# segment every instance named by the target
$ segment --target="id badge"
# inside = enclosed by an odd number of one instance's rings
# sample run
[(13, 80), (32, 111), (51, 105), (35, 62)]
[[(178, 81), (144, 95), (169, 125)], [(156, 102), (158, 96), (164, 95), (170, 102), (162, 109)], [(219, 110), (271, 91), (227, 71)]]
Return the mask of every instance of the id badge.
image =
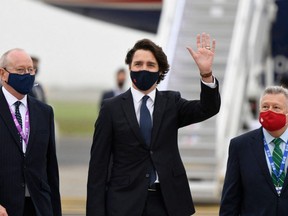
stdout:
[(278, 196), (280, 196), (282, 188), (283, 187), (276, 187), (276, 190), (278, 194)]

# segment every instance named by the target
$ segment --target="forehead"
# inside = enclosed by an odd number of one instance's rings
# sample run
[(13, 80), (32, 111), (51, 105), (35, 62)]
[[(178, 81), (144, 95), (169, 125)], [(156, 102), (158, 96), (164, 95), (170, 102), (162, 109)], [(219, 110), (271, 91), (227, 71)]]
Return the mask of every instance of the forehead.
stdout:
[(145, 50), (139, 49), (141, 50), (137, 50), (134, 54), (132, 61), (142, 61), (157, 62), (157, 61), (154, 55), (151, 51), (147, 50)]
[(126, 73), (124, 72), (119, 72), (121, 73), (117, 73), (117, 77), (125, 77), (126, 75)]
[(267, 104), (270, 103), (268, 104), (273, 104), (286, 105), (287, 101), (286, 96), (285, 98), (284, 94), (280, 93), (281, 94), (266, 94), (262, 97), (261, 104), (267, 103), (266, 104)]
[(16, 51), (11, 51), (7, 56), (7, 63), (11, 65), (16, 67), (19, 66), (33, 66), (33, 63), (31, 58), (26, 52), (19, 50), (14, 50)]

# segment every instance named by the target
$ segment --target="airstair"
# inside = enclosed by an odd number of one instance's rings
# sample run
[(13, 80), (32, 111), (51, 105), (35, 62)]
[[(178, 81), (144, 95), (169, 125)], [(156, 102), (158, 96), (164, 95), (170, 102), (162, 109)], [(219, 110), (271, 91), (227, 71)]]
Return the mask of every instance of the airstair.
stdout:
[[(196, 34), (204, 32), (209, 33), (211, 37), (216, 39), (216, 49), (213, 70), (214, 76), (219, 80), (222, 99), (222, 104), (224, 108), (218, 115), (209, 119), (209, 120), (179, 129), (179, 146), (181, 154), (187, 173), (193, 198), (197, 202), (219, 202), (223, 180), (223, 170), (226, 165), (229, 137), (234, 136), (239, 132), (241, 126), (239, 120), (243, 114), (245, 99), (247, 92), (247, 81), (249, 77), (249, 73), (253, 73), (251, 65), (253, 65), (248, 59), (255, 60), (255, 64), (259, 63), (259, 59), (253, 58), (263, 51), (263, 44), (268, 43), (264, 39), (268, 38), (265, 34), (271, 22), (267, 17), (265, 2), (258, 1), (226, 0), (178, 0), (176, 6), (176, 13), (174, 22), (167, 44), (168, 56), (171, 66), (170, 74), (167, 78), (166, 89), (179, 91), (184, 98), (189, 99), (199, 99), (200, 95), (200, 79), (199, 72), (192, 58), (185, 47), (190, 46), (196, 50)], [(241, 55), (231, 49), (238, 49), (236, 40), (239, 40), (242, 53)], [(240, 108), (228, 107), (235, 101), (231, 95), (239, 96), (235, 103)], [(240, 84), (237, 91), (233, 92), (237, 84), (237, 76), (238, 71)], [(224, 129), (228, 131), (231, 123), (234, 129), (231, 133), (225, 133)], [(229, 119), (229, 115), (237, 115), (234, 123)], [(268, 22), (263, 25), (259, 22), (261, 19)], [(251, 51), (253, 41), (257, 47)], [(262, 32), (258, 30), (263, 30), (263, 36), (259, 37)], [(256, 35), (260, 38), (257, 43)], [(226, 92), (222, 95), (224, 87)], [(224, 126), (222, 130), (218, 126)], [(241, 58), (246, 60), (241, 62)], [(234, 109), (234, 113), (230, 109)]]

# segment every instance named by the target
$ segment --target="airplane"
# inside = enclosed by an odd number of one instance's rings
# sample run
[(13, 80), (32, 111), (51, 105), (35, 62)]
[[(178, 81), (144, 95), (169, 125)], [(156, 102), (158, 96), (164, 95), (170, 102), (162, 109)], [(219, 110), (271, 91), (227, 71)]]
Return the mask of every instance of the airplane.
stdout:
[(41, 0), (44, 2), (51, 5), (73, 12), (86, 16), (119, 25), (152, 33), (157, 33), (158, 26), (162, 8), (163, 3), (162, 0)]

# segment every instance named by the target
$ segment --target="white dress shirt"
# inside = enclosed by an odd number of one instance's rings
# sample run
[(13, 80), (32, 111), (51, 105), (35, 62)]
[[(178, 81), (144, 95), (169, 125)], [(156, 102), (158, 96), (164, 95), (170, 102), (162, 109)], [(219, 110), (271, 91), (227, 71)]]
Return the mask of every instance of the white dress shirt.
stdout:
[[(272, 156), (275, 146), (275, 145), (272, 141), (276, 138), (272, 136), (267, 132), (267, 130), (263, 128), (263, 131), (264, 137), (268, 145), (271, 154)], [(279, 137), (282, 139), (282, 143), (279, 146), (282, 151), (283, 154), (284, 152), (286, 143), (284, 143), (288, 141), (288, 129), (286, 129), (286, 131)], [(267, 163), (269, 170), (272, 176), (272, 170), (269, 159), (266, 153), (265, 149), (264, 148)], [(288, 160), (286, 160), (284, 172), (287, 173)]]
[[(27, 95), (25, 95), (23, 99), (19, 100), (6, 90), (5, 87), (2, 87), (3, 92), (4, 96), (6, 99), (10, 108), (14, 113), (15, 115), (15, 102), (20, 101), (21, 103), (20, 107), (19, 105), (19, 110), (21, 115), (23, 127), (22, 128), (23, 133), (25, 134), (26, 132), (26, 127), (24, 126), (25, 122), (25, 116), (28, 108), (27, 107)], [(26, 151), (26, 145), (24, 139), (22, 139), (22, 148), (24, 154)]]

